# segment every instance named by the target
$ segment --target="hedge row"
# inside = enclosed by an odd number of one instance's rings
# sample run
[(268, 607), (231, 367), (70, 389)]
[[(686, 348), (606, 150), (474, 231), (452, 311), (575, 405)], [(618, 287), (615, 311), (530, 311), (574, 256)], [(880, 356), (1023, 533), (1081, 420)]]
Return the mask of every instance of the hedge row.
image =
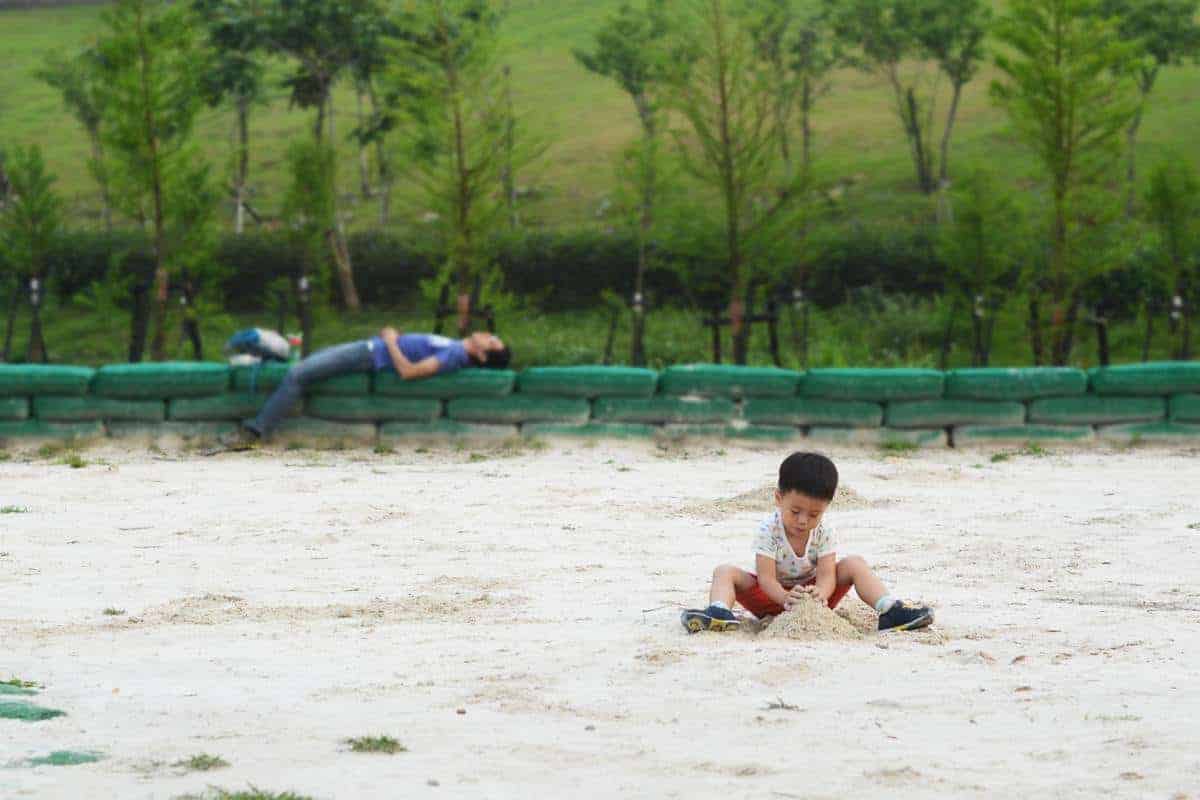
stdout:
[[(802, 373), (782, 369), (704, 365), (670, 367), (662, 372), (626, 367), (531, 368), (523, 372), (469, 370), (421, 381), (404, 382), (392, 373), (343, 375), (308, 387), (304, 417), (286, 421), (283, 433), (363, 437), (455, 434), (502, 435), (517, 432), (587, 436), (712, 435), (783, 441), (802, 435), (833, 443), (944, 443), (949, 430), (957, 443), (1041, 439), (1073, 440), (1100, 435), (1131, 438), (1200, 437), (1200, 362), (1163, 362), (1083, 371), (1067, 368), (927, 370), (921, 369), (820, 369)], [(139, 424), (168, 424), (162, 431), (204, 431), (206, 423), (229, 426), (256, 413), (289, 369), (285, 364), (232, 368), (220, 363), (170, 362), (89, 368), (0, 364), (0, 437), (94, 434), (102, 422), (113, 435)]]
[[(557, 309), (595, 306), (606, 290), (630, 296), (637, 264), (637, 242), (630, 233), (585, 229), (559, 232), (519, 232), (500, 235), (488, 247), (509, 291)], [(849, 225), (828, 227), (813, 238), (806, 254), (806, 292), (819, 306), (830, 307), (844, 301), (851, 290), (865, 285), (908, 294), (929, 294), (942, 290), (946, 269), (937, 256), (932, 230), (920, 226), (876, 227)], [(434, 277), (445, 258), (425, 233), (360, 232), (347, 240), (360, 297), (368, 306), (385, 307), (414, 301), (421, 280)], [(218, 282), (221, 306), (233, 311), (259, 311), (275, 305), (268, 288), (278, 279), (294, 275), (304, 256), (285, 232), (250, 232), (240, 235), (225, 234), (213, 252), (210, 280)], [(153, 270), (152, 247), (141, 233), (72, 231), (59, 236), (46, 255), (51, 283), (59, 297), (68, 298), (115, 272), (148, 284)], [(652, 249), (645, 289), (653, 305), (676, 305), (686, 301), (707, 308), (727, 302), (727, 272), (716, 247), (697, 248), (694, 252), (673, 252), (661, 243)], [(680, 274), (687, 274), (686, 288)]]

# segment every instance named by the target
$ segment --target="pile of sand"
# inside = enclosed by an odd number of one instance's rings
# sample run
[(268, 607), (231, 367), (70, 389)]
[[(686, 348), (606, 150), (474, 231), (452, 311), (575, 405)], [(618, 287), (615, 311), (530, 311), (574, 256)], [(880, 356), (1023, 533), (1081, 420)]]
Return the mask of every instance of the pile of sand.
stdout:
[(760, 636), (770, 639), (784, 639), (804, 641), (829, 640), (857, 640), (862, 638), (860, 631), (849, 621), (814, 599), (805, 597), (791, 608), (773, 619), (765, 623), (765, 627)]

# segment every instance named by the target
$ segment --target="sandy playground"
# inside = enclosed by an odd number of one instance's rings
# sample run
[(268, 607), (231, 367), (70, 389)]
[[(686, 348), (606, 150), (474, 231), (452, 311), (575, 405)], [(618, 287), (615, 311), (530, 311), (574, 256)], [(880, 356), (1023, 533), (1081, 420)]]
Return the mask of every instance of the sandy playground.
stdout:
[[(1073, 797), (1200, 798), (1200, 453), (1178, 449), (1006, 452), (834, 450), (845, 491), (832, 508), (845, 552), (865, 555), (899, 594), (934, 604), (939, 620), (929, 631), (802, 640), (748, 633), (686, 635), (677, 621), (680, 606), (702, 604), (711, 569), (720, 562), (752, 563), (751, 544), (782, 450), (721, 445), (555, 444), (548, 447), (434, 448), (399, 452), (281, 450), (203, 459), (182, 449), (87, 448), (77, 469), (58, 456), (10, 451), (0, 467), (0, 680), (15, 676), (44, 685), (35, 696), (0, 696), (67, 713), (41, 722), (0, 719), (0, 798), (174, 798), (249, 787), (316, 798), (738, 798)], [(390, 734), (408, 750), (392, 755), (351, 753), (346, 738)], [(32, 766), (29, 759), (64, 750), (97, 754), (99, 762), (72, 766)], [(228, 767), (193, 772), (178, 763), (200, 753), (222, 757)], [(869, 628), (872, 614), (851, 593), (846, 621)]]

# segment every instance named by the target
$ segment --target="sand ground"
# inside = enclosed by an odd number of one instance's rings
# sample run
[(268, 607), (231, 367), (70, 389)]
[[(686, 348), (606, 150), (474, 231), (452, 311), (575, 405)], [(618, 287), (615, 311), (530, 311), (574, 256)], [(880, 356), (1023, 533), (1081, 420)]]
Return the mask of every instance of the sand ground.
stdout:
[[(935, 604), (939, 622), (929, 633), (873, 635), (860, 641), (770, 641), (744, 633), (687, 635), (677, 622), (680, 606), (701, 604), (714, 565), (752, 562), (751, 544), (782, 451), (772, 448), (556, 443), (545, 449), (437, 449), (392, 453), (283, 451), (201, 458), (181, 450), (86, 449), (82, 469), (13, 450), (0, 466), (0, 504), (27, 510), (0, 515), (0, 679), (16, 676), (45, 684), (35, 702), (68, 714), (42, 723), (0, 720), (0, 798), (172, 798), (212, 788), (290, 790), (315, 798), (831, 798), (878, 797), (1200, 798), (1200, 453), (1180, 450), (1080, 451), (990, 459), (993, 450), (891, 454), (835, 449), (846, 493), (833, 507), (845, 552), (864, 555), (900, 594)], [(391, 756), (349, 753), (346, 737), (391, 734), (409, 749)], [(97, 764), (28, 767), (27, 758), (65, 749), (101, 753)], [(200, 752), (222, 756), (229, 768), (191, 773), (172, 764)]]

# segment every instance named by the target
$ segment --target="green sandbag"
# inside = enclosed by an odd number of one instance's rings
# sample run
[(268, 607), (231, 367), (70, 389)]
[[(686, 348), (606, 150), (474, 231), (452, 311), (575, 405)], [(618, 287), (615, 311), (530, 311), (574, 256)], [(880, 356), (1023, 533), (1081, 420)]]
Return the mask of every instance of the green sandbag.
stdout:
[(433, 398), (415, 398), (369, 395), (356, 397), (324, 396), (311, 397), (306, 404), (306, 413), (314, 418), (348, 421), (395, 421), (432, 422), (441, 416), (441, 401)]
[(1183, 422), (1200, 422), (1200, 394), (1180, 394), (1170, 397), (1169, 420)]
[(0, 422), (0, 439), (50, 439), (62, 441), (69, 441), (100, 438), (105, 437), (105, 427), (100, 421), (60, 423), (31, 419), (19, 422)]
[(30, 414), (30, 403), (28, 398), (24, 397), (8, 397), (0, 396), (0, 420), (7, 421), (21, 421), (29, 418)]
[(574, 367), (550, 367), (530, 368), (519, 374), (517, 381), (517, 391), (522, 394), (594, 398), (599, 397), (649, 397), (655, 393), (658, 377), (656, 372), (648, 369), (624, 367), (578, 366)]
[(1143, 423), (1101, 426), (1096, 433), (1101, 439), (1126, 443), (1151, 442), (1175, 442), (1191, 444), (1200, 443), (1200, 425), (1195, 425), (1176, 422), (1155, 422), (1151, 423)]
[(653, 425), (618, 423), (589, 422), (584, 424), (533, 423), (521, 426), (521, 435), (528, 437), (552, 436), (595, 438), (629, 439), (634, 438), (651, 438), (659, 432), (659, 428)]
[(1101, 395), (1167, 395), (1200, 391), (1200, 362), (1151, 362), (1147, 363), (1109, 367), (1093, 368), (1089, 373), (1092, 391)]
[(885, 425), (894, 428), (936, 428), (960, 425), (1019, 425), (1025, 423), (1026, 411), (1025, 405), (1019, 402), (938, 399), (934, 400), (898, 402), (890, 403), (886, 406)]
[(792, 398), (755, 398), (746, 400), (743, 407), (743, 416), (747, 421), (757, 424), (798, 426), (819, 425), (839, 427), (878, 427), (882, 424), (883, 408), (882, 404), (859, 401), (827, 400), (818, 398), (796, 397)]
[(22, 365), (0, 364), (0, 396), (23, 395), (31, 396), (40, 395), (68, 395), (79, 396), (87, 394), (95, 370), (86, 367), (38, 365)]
[(166, 405), (164, 400), (129, 400), (98, 396), (79, 397), (59, 396), (34, 397), (33, 406), (34, 416), (40, 420), (66, 422), (96, 420), (117, 420), (151, 422), (162, 422), (165, 418)]
[(1086, 395), (1081, 397), (1037, 399), (1029, 404), (1028, 421), (1032, 423), (1063, 424), (1069, 425), (1088, 424), (1124, 423), (1147, 421), (1157, 421), (1166, 418), (1166, 398), (1152, 397), (1105, 397), (1094, 395)]
[(666, 395), (693, 395), (737, 398), (742, 397), (793, 396), (803, 375), (794, 371), (775, 368), (748, 367), (728, 365), (698, 364), (669, 367), (660, 374), (659, 393)]
[(328, 441), (367, 444), (375, 443), (379, 431), (373, 423), (352, 423), (315, 419), (308, 417), (284, 419), (269, 438), (273, 441)]
[(597, 421), (608, 422), (658, 424), (695, 424), (727, 422), (735, 416), (735, 407), (732, 401), (726, 398), (702, 398), (659, 396), (647, 398), (601, 398), (596, 401), (594, 417)]
[(155, 363), (110, 365), (100, 367), (92, 379), (91, 394), (106, 397), (130, 399), (162, 398), (221, 394), (228, 389), (230, 378), (229, 366), (223, 364), (200, 362), (163, 362)]
[(516, 375), (513, 371), (476, 368), (466, 368), (444, 375), (439, 375), (417, 380), (403, 380), (392, 370), (381, 371), (375, 374), (374, 390), (376, 394), (411, 397), (430, 397), (444, 399), (459, 397), (504, 397), (512, 393)]
[(896, 369), (840, 368), (809, 370), (801, 385), (800, 394), (807, 397), (817, 397), (839, 400), (852, 400), (882, 402), (887, 401), (937, 399), (943, 396), (944, 375), (940, 371), (925, 369)]
[(1095, 439), (1094, 429), (1089, 425), (1066, 426), (1036, 425), (1026, 425), (977, 426), (973, 425), (952, 428), (952, 438), (955, 446), (965, 446), (973, 444), (1019, 443), (1039, 441), (1083, 442)]
[(167, 412), (167, 419), (184, 421), (225, 420), (239, 421), (256, 415), (269, 396), (265, 393), (251, 394), (247, 392), (229, 392), (218, 395), (192, 398), (176, 398), (168, 401)]
[(782, 442), (791, 441), (803, 437), (803, 432), (798, 428), (790, 426), (774, 425), (756, 425), (730, 425), (725, 427), (724, 434), (728, 438), (755, 441), (771, 441)]
[(514, 438), (518, 435), (518, 428), (514, 425), (488, 425), (459, 422), (447, 419), (440, 419), (431, 423), (414, 423), (398, 422), (386, 423), (380, 426), (380, 440), (437, 440), (454, 438), (461, 439), (473, 439), (497, 441)]
[(157, 440), (163, 437), (172, 437), (186, 440), (215, 440), (221, 436), (234, 432), (240, 423), (233, 421), (170, 421), (158, 423), (150, 423), (130, 421), (109, 421), (107, 425), (109, 436), (115, 439)]
[(231, 369), (232, 378), (231, 382), (232, 388), (235, 392), (263, 392), (268, 393), (277, 388), (292, 365), (291, 363), (271, 361), (256, 365), (248, 365), (236, 366)]
[(945, 430), (872, 428), (853, 429), (818, 426), (808, 429), (807, 438), (815, 443), (858, 446), (888, 447), (896, 445), (925, 447), (948, 446), (948, 438)]
[(501, 398), (475, 397), (453, 398), (447, 404), (446, 416), (451, 419), (466, 422), (514, 424), (530, 422), (549, 422), (582, 424), (588, 421), (591, 409), (589, 401), (585, 399), (541, 396), (528, 396), (519, 394)]
[(1083, 395), (1087, 392), (1088, 382), (1087, 374), (1080, 369), (1064, 367), (1035, 367), (1031, 368), (968, 368), (952, 370), (946, 373), (945, 394), (946, 399), (959, 399), (1024, 401), (1042, 397)]

